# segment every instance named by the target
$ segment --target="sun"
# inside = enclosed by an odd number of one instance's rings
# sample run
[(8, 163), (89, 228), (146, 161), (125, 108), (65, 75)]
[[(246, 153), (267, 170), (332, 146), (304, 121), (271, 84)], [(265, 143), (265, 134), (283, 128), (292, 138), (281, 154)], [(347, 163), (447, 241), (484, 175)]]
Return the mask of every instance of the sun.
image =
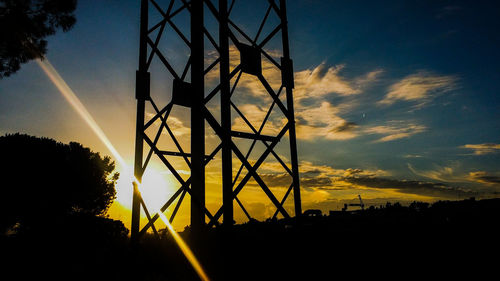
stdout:
[[(145, 172), (143, 176), (141, 188), (142, 193), (142, 197), (147, 207), (150, 211), (155, 210), (159, 210), (165, 203), (174, 193), (172, 184), (168, 174), (165, 172), (161, 172), (153, 166), (150, 166)], [(133, 175), (130, 168), (129, 171), (120, 171), (120, 177), (116, 184), (116, 201), (125, 208), (130, 210), (132, 207), (133, 190), (132, 183)]]

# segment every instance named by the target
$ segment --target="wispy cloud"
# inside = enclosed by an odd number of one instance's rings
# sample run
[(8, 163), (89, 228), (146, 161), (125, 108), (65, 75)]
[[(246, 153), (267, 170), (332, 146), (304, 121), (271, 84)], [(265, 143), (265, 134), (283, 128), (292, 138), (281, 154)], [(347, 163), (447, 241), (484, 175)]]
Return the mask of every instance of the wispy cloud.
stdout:
[[(343, 181), (344, 178), (355, 177), (353, 176), (360, 177), (390, 176), (389, 171), (379, 170), (366, 170), (354, 168), (342, 169), (337, 169), (327, 165), (318, 165), (308, 161), (301, 161), (300, 166), (300, 178), (302, 187), (307, 188), (319, 188), (323, 190), (339, 190), (352, 188), (352, 184), (349, 184)], [(265, 163), (261, 168), (264, 173), (262, 173), (270, 186), (277, 187), (288, 187), (290, 184), (290, 177), (285, 173), (283, 173), (283, 169), (278, 162), (273, 162), (269, 163)]]
[[(319, 165), (303, 160), (300, 164), (301, 176), (301, 185), (303, 189), (303, 204), (310, 206), (330, 205), (331, 201), (345, 200), (357, 194), (362, 194), (364, 200), (369, 200), (375, 198), (381, 202), (408, 200), (408, 198), (415, 198), (412, 200), (427, 200), (454, 199), (458, 196), (463, 198), (477, 195), (480, 193), (461, 186), (453, 186), (446, 182), (427, 181), (402, 179), (394, 178), (390, 172), (378, 169), (368, 170), (355, 168), (339, 169), (326, 165)], [(278, 188), (288, 188), (291, 183), (291, 178), (288, 174), (277, 171), (283, 171), (279, 163), (271, 163), (262, 167), (265, 172), (260, 174), (269, 187)], [(477, 181), (487, 181), (493, 184), (499, 184), (500, 177), (482, 173), (470, 174)], [(453, 169), (447, 172), (453, 174)]]
[[(345, 98), (360, 94), (365, 89), (378, 80), (384, 71), (379, 68), (352, 78), (347, 78), (341, 75), (342, 70), (346, 68), (344, 64), (329, 66), (324, 62), (312, 68), (296, 72), (294, 76), (295, 84), (294, 94), (297, 135), (299, 139), (311, 141), (319, 139), (336, 140), (345, 140), (357, 137), (359, 127), (356, 123), (346, 119), (341, 116), (356, 106), (356, 101), (352, 99), (347, 100), (343, 99), (335, 105), (326, 99), (326, 95), (336, 95)], [(267, 107), (271, 99), (267, 91), (257, 77), (243, 73), (233, 98), (237, 101), (238, 107), (245, 115), (255, 128), (259, 127), (267, 111)], [(281, 72), (269, 60), (262, 58), (262, 73), (272, 88), (276, 91), (281, 84)], [(284, 114), (278, 114), (270, 117), (263, 133), (276, 134), (286, 122)], [(241, 117), (236, 115), (232, 125), (236, 130), (249, 131), (248, 126)], [(231, 69), (239, 63), (239, 51), (234, 47), (230, 47)], [(207, 76), (209, 83), (218, 83), (217, 71), (212, 71)], [(207, 66), (216, 58), (216, 52), (207, 54)], [(267, 52), (273, 57), (279, 56), (280, 52), (272, 51)], [(217, 70), (217, 64), (213, 70)]]
[(458, 77), (454, 76), (449, 76), (437, 75), (424, 71), (419, 72), (408, 76), (390, 86), (388, 92), (383, 99), (378, 102), (379, 105), (384, 105), (386, 106), (391, 105), (398, 101), (405, 101), (416, 102), (415, 108), (420, 108), (427, 104), (437, 95), (456, 89)]
[(328, 67), (325, 62), (320, 64), (312, 69), (308, 69), (295, 73), (295, 98), (299, 100), (306, 98), (320, 98), (328, 94), (336, 94), (342, 96), (347, 96), (360, 94), (364, 88), (378, 80), (383, 71), (382, 69), (377, 69), (355, 78), (351, 80), (341, 76), (340, 72), (345, 68), (344, 64)]
[(462, 188), (454, 187), (441, 183), (417, 181), (413, 180), (403, 180), (373, 177), (350, 177), (343, 180), (354, 184), (377, 189), (395, 189), (400, 192), (424, 196), (443, 198), (454, 198), (458, 195), (463, 196), (469, 196), (473, 192)]
[(317, 166), (310, 162), (302, 162), (300, 166), (306, 168), (302, 173), (311, 173), (309, 178), (317, 178), (326, 181), (329, 177), (331, 184), (324, 184), (320, 189), (333, 191), (337, 190), (360, 189), (365, 189), (378, 190), (382, 192), (386, 192), (395, 191), (400, 193), (439, 198), (454, 198), (458, 195), (463, 196), (470, 196), (471, 191), (463, 188), (450, 186), (449, 184), (426, 181), (399, 179), (391, 178), (391, 173), (383, 170), (366, 170), (353, 168), (343, 169), (337, 169), (327, 166)]
[(320, 97), (331, 93), (335, 93), (341, 95), (351, 95), (360, 93), (359, 89), (354, 89), (353, 85), (344, 78), (339, 75), (339, 73), (346, 65), (342, 65), (327, 67), (325, 63), (323, 63), (313, 69), (308, 69), (295, 73), (296, 93), (297, 98), (299, 99), (307, 97)]
[(500, 176), (491, 174), (487, 172), (483, 171), (478, 171), (474, 172), (470, 172), (468, 178), (472, 181), (477, 182), (488, 185), (495, 185), (500, 186)]
[(309, 106), (311, 107), (301, 107), (297, 110), (296, 114), (298, 121), (296, 125), (297, 131), (297, 137), (304, 140), (312, 140), (322, 138), (332, 140), (344, 140), (353, 138), (357, 136), (356, 130), (357, 126), (355, 123), (346, 120), (339, 116), (339, 109), (328, 102), (324, 101), (318, 107)]
[[(328, 67), (324, 62), (314, 68), (301, 71), (295, 73), (295, 86), (294, 99), (296, 100), (297, 134), (298, 138), (305, 140), (314, 140), (320, 138), (330, 140), (347, 140), (359, 136), (359, 125), (354, 122), (347, 120), (341, 116), (356, 106), (356, 100), (344, 100), (347, 98), (356, 95), (361, 94), (365, 88), (379, 80), (380, 76), (384, 71), (380, 69), (376, 69), (352, 79), (348, 79), (342, 76), (341, 71), (345, 68), (345, 64)], [(325, 96), (333, 94), (344, 98), (339, 104), (335, 105), (325, 100)]]
[(421, 170), (417, 169), (408, 163), (407, 165), (409, 170), (416, 175), (427, 178), (437, 181), (444, 182), (467, 182), (466, 178), (462, 175), (458, 174), (457, 170), (459, 165), (456, 163), (450, 166), (435, 166), (434, 169), (428, 170)]
[(373, 84), (374, 83), (380, 80), (380, 76), (384, 73), (384, 69), (376, 69), (374, 70), (369, 72), (364, 75), (361, 76), (354, 79), (354, 83), (358, 89), (362, 89)]
[(408, 155), (404, 155), (403, 158), (420, 158), (424, 157), (422, 155), (414, 154), (406, 154)]
[(474, 154), (477, 155), (482, 155), (495, 153), (499, 153), (500, 151), (500, 144), (490, 143), (486, 143), (482, 144), (467, 144), (463, 146), (459, 147), (461, 148), (473, 150)]
[(422, 133), (427, 130), (427, 127), (410, 121), (389, 121), (387, 125), (383, 125), (365, 128), (363, 131), (366, 134), (371, 134), (384, 135), (380, 138), (374, 142), (387, 142), (410, 137), (416, 134)]
[[(357, 130), (358, 126), (355, 122), (350, 122), (339, 116), (341, 109), (324, 100), (319, 106), (299, 106), (295, 112), (295, 116), (297, 120), (296, 127), (297, 138), (304, 140), (311, 141), (318, 139), (339, 140), (351, 139), (358, 136)], [(245, 104), (238, 107), (252, 125), (258, 130), (268, 110), (254, 104)], [(271, 115), (263, 129), (262, 134), (276, 135), (284, 125), (287, 120), (281, 115)], [(250, 132), (251, 130), (244, 120), (237, 114), (233, 121), (232, 129), (237, 130)]]
[(470, 182), (471, 183), (478, 183), (484, 186), (492, 186), (490, 185), (500, 186), (500, 176), (496, 173), (492, 173), (484, 171), (460, 172), (459, 165), (458, 164), (452, 165), (454, 167), (444, 167), (436, 166), (436, 168), (432, 170), (428, 170), (422, 171), (415, 168), (410, 164), (408, 164), (408, 168), (415, 174), (421, 176), (434, 180), (447, 183), (453, 182), (460, 183)]

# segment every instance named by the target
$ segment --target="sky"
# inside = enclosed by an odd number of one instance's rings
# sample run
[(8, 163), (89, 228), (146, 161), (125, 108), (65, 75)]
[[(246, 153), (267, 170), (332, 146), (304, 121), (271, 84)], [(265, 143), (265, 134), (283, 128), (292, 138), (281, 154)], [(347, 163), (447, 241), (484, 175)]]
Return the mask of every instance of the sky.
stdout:
[[(499, 197), (500, 188), (500, 54), (500, 5), (495, 1), (337, 1), (297, 0), (288, 2), (289, 33), (295, 80), (294, 99), (302, 191), (303, 209), (339, 210), (346, 203), (356, 202), (359, 193), (365, 204), (378, 206), (390, 202), (428, 201)], [(135, 129), (135, 72), (138, 66), (139, 26), (139, 1), (95, 0), (80, 0), (75, 14), (77, 22), (72, 30), (49, 37), (47, 58), (79, 98), (126, 161), (133, 164)], [(32, 62), (22, 66), (19, 72), (0, 81), (0, 135), (17, 132), (53, 138), (62, 142), (77, 141), (104, 155), (110, 155), (110, 151), (72, 109), (37, 64)], [(244, 73), (232, 100), (257, 129), (271, 102), (253, 76)], [(175, 190), (176, 181), (155, 158), (146, 172), (144, 185), (154, 191), (147, 195), (146, 201), (158, 208)], [(230, 17), (244, 30), (253, 36), (267, 10), (266, 1), (241, 1), (237, 1)], [(275, 208), (251, 180), (240, 198), (255, 218), (264, 219), (274, 213)], [(159, 47), (180, 73), (190, 52), (182, 40), (175, 37), (172, 29), (167, 27)], [(151, 64), (152, 94), (162, 107), (171, 97), (171, 77), (156, 57)], [(130, 215), (130, 187), (123, 169), (118, 167), (122, 174), (118, 188), (118, 198), (108, 215), (128, 223)], [(289, 185), (277, 161), (269, 161), (258, 172), (280, 199)], [(215, 211), (220, 201), (220, 158), (207, 167), (207, 207)], [(189, 152), (189, 111), (185, 108), (175, 108), (168, 120), (169, 126)], [(263, 73), (275, 89), (279, 88), (280, 76), (269, 60), (262, 59)], [(283, 122), (278, 110), (264, 129), (265, 134), (276, 135)], [(181, 13), (172, 20), (186, 35), (189, 28), (186, 13)], [(266, 48), (270, 56), (278, 60), (281, 55), (279, 41), (271, 40)], [(182, 227), (188, 220), (188, 207), (182, 207), (173, 226)], [(233, 129), (250, 132), (249, 128), (233, 110)], [(259, 38), (264, 38), (278, 22), (272, 12)], [(180, 159), (172, 160), (183, 179), (189, 176), (188, 167)], [(288, 142), (286, 138), (275, 150), (289, 163)], [(214, 59), (214, 50), (206, 40), (205, 64)], [(239, 57), (237, 50), (231, 46), (231, 68), (237, 64)], [(207, 151), (218, 145), (215, 137), (207, 135)], [(171, 149), (173, 145), (164, 132), (159, 143)], [(160, 20), (159, 14), (152, 9), (150, 27)], [(207, 88), (217, 83), (216, 75), (206, 77)], [(206, 21), (207, 29), (214, 29), (214, 21), (207, 12)], [(235, 203), (236, 221), (244, 221), (242, 212)], [(207, 104), (212, 113), (218, 110), (218, 102)], [(145, 110), (147, 119), (155, 113), (150, 107)], [(156, 1), (165, 9), (168, 1)], [(292, 199), (285, 207), (293, 211)], [(244, 148), (249, 143), (238, 142)]]

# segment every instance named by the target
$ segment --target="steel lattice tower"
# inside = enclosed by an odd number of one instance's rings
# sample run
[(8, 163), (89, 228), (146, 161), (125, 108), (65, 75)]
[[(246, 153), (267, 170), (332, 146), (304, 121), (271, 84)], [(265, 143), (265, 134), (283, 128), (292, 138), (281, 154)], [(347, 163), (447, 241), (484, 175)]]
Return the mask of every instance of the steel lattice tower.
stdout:
[[(249, 219), (251, 218), (238, 196), (248, 182), (253, 179), (276, 207), (273, 218), (280, 214), (286, 218), (291, 217), (283, 205), (293, 191), (295, 216), (301, 216), (301, 204), (293, 100), (294, 87), (292, 61), (290, 57), (285, 0), (261, 0), (267, 8), (253, 38), (230, 16), (236, 1), (220, 0), (171, 0), (161, 4), (159, 0), (141, 0), (140, 40), (139, 51), (139, 68), (136, 74), (137, 113), (134, 174), (140, 182), (153, 154), (159, 158), (168, 172), (174, 176), (179, 185), (175, 193), (167, 199), (160, 211), (164, 212), (176, 203), (169, 219), (173, 220), (187, 193), (191, 199), (191, 227), (195, 231), (207, 226), (215, 226), (223, 217), (223, 225), (228, 226), (234, 224), (233, 201), (237, 203)], [(257, 129), (234, 102), (242, 76), (249, 77), (263, 89), (263, 100), (268, 98), (267, 111)], [(221, 158), (222, 192), (222, 203), (217, 212), (211, 213), (205, 205), (205, 166), (218, 157), (219, 153)], [(151, 216), (137, 186), (134, 186), (131, 233), (134, 242), (151, 227), (156, 234), (154, 223), (159, 217), (158, 213)], [(268, 159), (271, 154), (273, 162), (281, 168), (291, 184), (279, 201), (258, 171)], [(190, 136), (191, 153), (187, 152), (168, 123), (172, 110), (179, 106), (189, 109), (191, 121)], [(169, 43), (174, 36), (188, 49), (182, 72), (175, 69), (179, 63), (170, 59), (159, 44), (167, 29), (171, 31), (170, 38), (164, 38), (163, 42)], [(158, 106), (160, 99), (153, 97), (152, 77), (159, 79), (160, 83), (169, 85), (171, 97), (162, 108)], [(189, 178), (181, 176), (169, 157), (182, 158), (191, 171)], [(274, 127), (275, 135), (265, 135), (263, 131), (276, 110), (284, 118)], [(206, 140), (206, 125), (213, 131), (219, 144), (215, 148), (207, 149)], [(276, 151), (277, 145), (287, 137), (289, 158), (284, 160)], [(162, 135), (169, 136), (175, 145), (174, 151), (164, 149), (158, 141)], [(167, 72), (169, 77), (154, 75), (152, 64), (156, 60)], [(239, 131), (233, 128), (236, 118), (246, 125), (250, 132)], [(177, 16), (188, 20), (186, 31), (174, 22)], [(266, 78), (267, 72), (272, 68), (279, 72), (278, 80), (274, 74), (272, 83)], [(207, 105), (217, 97), (221, 100), (216, 108), (218, 115)], [(277, 24), (267, 31), (265, 26), (272, 16)], [(148, 221), (146, 225), (140, 226), (141, 210), (145, 213)], [(233, 171), (233, 157), (242, 163), (237, 172)], [(240, 139), (251, 141), (250, 145), (241, 145)], [(206, 24), (208, 16), (214, 19), (215, 24)], [(249, 154), (257, 152), (259, 156), (251, 160)], [(146, 112), (146, 105), (153, 109), (152, 113)], [(267, 49), (269, 43), (274, 41), (274, 47)], [(262, 147), (260, 152), (255, 148), (258, 144)], [(212, 89), (208, 90), (210, 84), (214, 84)], [(156, 18), (150, 15), (154, 11)], [(239, 177), (246, 170), (246, 175)]]

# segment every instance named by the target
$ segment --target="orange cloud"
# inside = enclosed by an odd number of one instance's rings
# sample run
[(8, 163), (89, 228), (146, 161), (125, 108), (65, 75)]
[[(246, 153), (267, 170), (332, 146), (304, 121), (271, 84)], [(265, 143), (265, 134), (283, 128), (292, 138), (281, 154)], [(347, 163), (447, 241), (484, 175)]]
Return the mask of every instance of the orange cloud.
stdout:
[(460, 147), (462, 148), (469, 149), (473, 150), (475, 155), (482, 155), (500, 152), (500, 144), (490, 143), (485, 143), (481, 144), (467, 144), (463, 146)]
[(374, 142), (386, 142), (404, 138), (408, 138), (416, 134), (421, 133), (427, 130), (427, 127), (422, 125), (410, 122), (402, 121), (389, 121), (388, 125), (382, 126), (377, 126), (364, 129), (364, 133), (369, 134), (374, 134), (385, 135)]
[(350, 123), (338, 115), (339, 109), (328, 102), (324, 101), (319, 107), (307, 106), (299, 107), (296, 112), (296, 116), (299, 121), (296, 125), (297, 135), (298, 139), (311, 140), (322, 138), (333, 140), (342, 140), (351, 139), (357, 137), (358, 135), (355, 130), (357, 125), (353, 123)]
[(470, 172), (468, 176), (469, 181), (477, 182), (488, 185), (495, 185), (500, 186), (500, 176), (489, 174), (488, 172), (482, 171), (479, 171), (475, 172)]
[(398, 101), (415, 101), (419, 102), (416, 107), (419, 108), (427, 103), (437, 94), (447, 92), (455, 89), (457, 80), (459, 80), (454, 76), (445, 76), (433, 75), (424, 71), (422, 71), (415, 74), (409, 75), (398, 82), (390, 86), (389, 91), (382, 100), (377, 103), (380, 105), (391, 105)]

